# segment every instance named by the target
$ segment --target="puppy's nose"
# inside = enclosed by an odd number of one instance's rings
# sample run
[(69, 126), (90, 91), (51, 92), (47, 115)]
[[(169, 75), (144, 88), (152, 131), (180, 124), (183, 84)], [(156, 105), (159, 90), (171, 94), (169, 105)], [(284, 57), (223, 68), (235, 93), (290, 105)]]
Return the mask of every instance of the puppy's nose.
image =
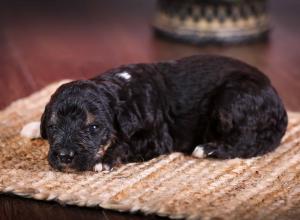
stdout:
[(58, 156), (59, 159), (61, 163), (63, 163), (67, 164), (71, 163), (73, 159), (75, 154), (74, 151), (66, 149), (63, 149), (59, 151)]

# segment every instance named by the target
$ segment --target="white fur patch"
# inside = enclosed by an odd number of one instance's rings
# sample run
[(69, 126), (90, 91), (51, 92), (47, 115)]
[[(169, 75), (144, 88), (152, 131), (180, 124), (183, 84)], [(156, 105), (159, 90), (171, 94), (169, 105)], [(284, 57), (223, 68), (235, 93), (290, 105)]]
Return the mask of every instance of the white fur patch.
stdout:
[(105, 172), (105, 173), (109, 172), (113, 170), (114, 169), (110, 168), (110, 166), (106, 164), (99, 163), (95, 165), (93, 169), (94, 171), (99, 172)]
[(203, 147), (201, 145), (197, 145), (199, 146), (196, 146), (192, 154), (194, 157), (201, 158), (205, 158), (206, 155), (205, 155)]
[(209, 156), (212, 155), (214, 152), (215, 151), (212, 151), (206, 154)]
[(31, 122), (23, 126), (22, 131), (21, 129), (20, 135), (24, 137), (33, 139), (35, 138), (39, 138), (41, 137), (40, 130), (40, 122), (36, 122), (38, 121), (34, 122)]
[(128, 80), (132, 77), (131, 76), (128, 72), (124, 71), (125, 72), (117, 73), (117, 77), (118, 76), (127, 80)]
[(94, 166), (94, 171), (99, 172), (101, 172), (103, 170), (103, 166), (102, 163), (99, 163)]
[(111, 171), (112, 169), (109, 165), (105, 164), (103, 164), (103, 171)]

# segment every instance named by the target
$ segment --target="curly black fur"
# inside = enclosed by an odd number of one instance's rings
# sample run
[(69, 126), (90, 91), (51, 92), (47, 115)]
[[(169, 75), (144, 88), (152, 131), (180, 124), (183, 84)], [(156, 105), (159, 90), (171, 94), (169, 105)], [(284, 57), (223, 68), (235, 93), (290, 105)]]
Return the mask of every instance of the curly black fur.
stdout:
[[(287, 126), (287, 115), (281, 100), (265, 75), (255, 68), (234, 59), (217, 56), (199, 55), (173, 61), (150, 64), (143, 64), (125, 65), (108, 71), (100, 76), (87, 80), (74, 81), (61, 86), (51, 98), (42, 117), (41, 132), (43, 138), (48, 139), (50, 144), (49, 157), (49, 162), (55, 168), (62, 170), (67, 166), (79, 170), (89, 170), (97, 163), (101, 162), (112, 166), (122, 163), (148, 160), (154, 157), (176, 151), (190, 154), (197, 145), (202, 145), (205, 154), (209, 157), (225, 159), (238, 157), (247, 158), (263, 154), (274, 150), (279, 144)], [(68, 161), (60, 161), (59, 156), (62, 150), (64, 154), (71, 152), (72, 158)], [(121, 73), (129, 73), (131, 78), (122, 77)]]

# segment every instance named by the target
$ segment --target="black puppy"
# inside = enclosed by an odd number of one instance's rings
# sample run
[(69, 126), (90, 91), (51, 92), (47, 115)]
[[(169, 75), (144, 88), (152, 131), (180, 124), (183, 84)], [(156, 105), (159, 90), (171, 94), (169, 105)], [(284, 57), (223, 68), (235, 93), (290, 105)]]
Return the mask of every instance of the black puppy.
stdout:
[(69, 168), (77, 170), (95, 170), (109, 169), (121, 163), (145, 161), (160, 155), (176, 151), (190, 154), (194, 151), (195, 156), (205, 156), (224, 159), (239, 157), (248, 158), (270, 152), (278, 146), (286, 130), (287, 124), (287, 115), (283, 105), (275, 90), (271, 85), (269, 79), (257, 69), (237, 60), (218, 56), (205, 56), (188, 57), (179, 60), (150, 64), (142, 64), (126, 65), (108, 71), (102, 75), (89, 80), (79, 80), (62, 85), (52, 96), (50, 101), (46, 106), (41, 121), (41, 133), (42, 137), (49, 140), (50, 146), (48, 158), (50, 165), (60, 171)]

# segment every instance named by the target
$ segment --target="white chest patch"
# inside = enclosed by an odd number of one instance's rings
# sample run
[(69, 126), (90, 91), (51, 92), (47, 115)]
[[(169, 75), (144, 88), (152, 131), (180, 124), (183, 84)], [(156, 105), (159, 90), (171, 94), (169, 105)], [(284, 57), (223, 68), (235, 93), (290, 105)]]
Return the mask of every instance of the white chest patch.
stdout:
[(131, 76), (128, 72), (124, 71), (125, 72), (118, 73), (116, 74), (117, 76), (125, 79), (128, 80), (132, 77)]

